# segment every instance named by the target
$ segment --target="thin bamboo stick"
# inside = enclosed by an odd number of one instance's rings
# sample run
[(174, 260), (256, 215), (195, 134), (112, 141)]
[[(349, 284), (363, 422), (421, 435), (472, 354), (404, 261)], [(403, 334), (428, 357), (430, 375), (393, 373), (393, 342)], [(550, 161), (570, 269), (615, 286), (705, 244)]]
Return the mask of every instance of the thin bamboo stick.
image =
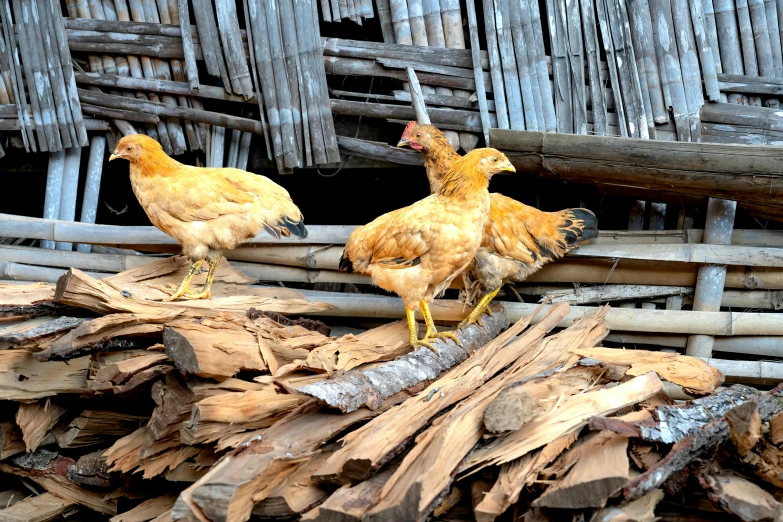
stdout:
[(391, 15), (391, 9), (389, 0), (375, 0), (377, 10), (382, 32), (383, 40), (386, 43), (395, 43), (395, 35)]
[(568, 34), (567, 51), (570, 64), (572, 87), (571, 86), (574, 124), (573, 124), (574, 132), (578, 134), (587, 134), (587, 115), (585, 77), (584, 48), (582, 34), (582, 24), (579, 4), (574, 1), (561, 0), (561, 11), (565, 13), (566, 30)]
[[(9, 59), (8, 63), (11, 70), (12, 90), (16, 93), (14, 97), (17, 109), (17, 116), (22, 134), (23, 142), (26, 150), (35, 152), (39, 149), (36, 144), (34, 130), (34, 121), (30, 119), (26, 96), (24, 96), (24, 83), (23, 72), (15, 33), (13, 29), (11, 9), (9, 0), (5, 0), (0, 7), (0, 20), (3, 24), (2, 32)], [(35, 111), (31, 108), (31, 113)]]
[[(721, 59), (722, 73), (744, 75), (744, 67), (742, 59), (742, 52), (740, 47), (739, 32), (736, 16), (736, 12), (734, 0), (713, 0), (719, 47), (719, 51)], [(739, 103), (742, 97), (740, 94), (732, 93), (727, 98), (730, 103)]]
[[(106, 136), (96, 135), (91, 139), (86, 175), (81, 211), (80, 221), (83, 223), (95, 223), (97, 212), (106, 145)], [(91, 252), (91, 245), (82, 243), (78, 243), (76, 248), (78, 252)]]
[(531, 70), (521, 18), (521, 7), (519, 1), (498, 0), (506, 9), (503, 14), (508, 16), (508, 32), (512, 41), (517, 70), (520, 81), (520, 87), (525, 117), (525, 127), (529, 130), (540, 130), (543, 126), (543, 114), (541, 106), (541, 99), (537, 79)]
[(324, 129), (321, 118), (320, 88), (317, 83), (320, 77), (314, 73), (317, 71), (318, 58), (312, 44), (313, 39), (310, 33), (313, 29), (310, 22), (306, 3), (296, 0), (293, 5), (294, 12), (297, 28), (296, 34), (298, 55), (296, 65), (300, 75), (299, 87), (300, 91), (300, 97), (303, 109), (303, 127), (307, 133), (305, 141), (308, 153), (306, 158), (308, 162), (312, 161), (316, 164), (328, 163), (324, 138)]
[(415, 72), (412, 68), (408, 67), (406, 70), (408, 77), (412, 102), (416, 117), (416, 121), (421, 124), (431, 124), (430, 119), (427, 113), (427, 109), (425, 105), (421, 88)]
[(778, 18), (776, 0), (764, 0), (765, 8), (772, 53), (773, 63), (776, 77), (783, 77), (783, 49), (781, 48), (780, 27), (780, 22)]
[[(43, 216), (44, 219), (59, 219), (60, 197), (62, 188), (63, 174), (65, 155), (64, 151), (50, 153), (49, 158)], [(55, 241), (43, 240), (40, 243), (41, 248), (50, 249), (55, 249)]]
[(630, 21), (623, 0), (611, 0), (606, 3), (612, 34), (615, 41), (616, 53), (621, 86), (624, 90), (623, 97), (625, 101), (630, 135), (646, 139), (650, 138), (650, 128), (654, 131), (649, 95), (646, 83), (642, 89), (632, 42), (630, 27)]
[(617, 67), (617, 63), (615, 49), (613, 42), (606, 9), (605, 0), (595, 0), (597, 18), (602, 38), (602, 43), (607, 60), (607, 67), (614, 97), (615, 111), (617, 115), (620, 134), (623, 137), (628, 137), (628, 132), (625, 105), (623, 98), (623, 91), (620, 86), (619, 73)]
[(326, 81), (326, 76), (324, 67), (323, 48), (321, 44), (319, 25), (314, 3), (310, 2), (311, 10), (311, 16), (307, 17), (307, 9), (303, 9), (299, 25), (304, 28), (303, 33), (306, 37), (309, 44), (307, 48), (311, 50), (312, 62), (310, 73), (318, 89), (318, 99), (321, 111), (321, 121), (327, 158), (330, 163), (340, 163), (340, 156), (331, 108), (330, 99)]
[(246, 170), (248, 163), (250, 148), (252, 138), (252, 134), (247, 132), (243, 132), (241, 136), (237, 161), (237, 168), (241, 170)]
[(231, 86), (231, 82), (228, 76), (226, 64), (222, 52), (214, 13), (212, 9), (212, 3), (204, 0), (192, 0), (193, 10), (199, 36), (199, 40), (204, 56), (205, 63), (208, 74), (222, 79), (225, 88), (230, 92)]
[[(539, 62), (540, 58), (536, 47), (542, 45), (543, 34), (537, 34), (533, 27), (533, 16), (526, 0), (513, 0), (510, 5), (518, 15), (524, 40), (531, 77), (531, 83), (536, 104), (536, 115), (539, 130), (546, 131), (549, 125), (556, 125), (551, 95), (547, 98), (549, 91), (549, 73), (542, 73)], [(547, 119), (553, 119), (549, 123)], [(548, 113), (551, 108), (551, 114)]]
[(664, 103), (663, 91), (660, 80), (659, 67), (655, 51), (655, 44), (648, 0), (632, 0), (628, 11), (631, 16), (632, 32), (632, 40), (637, 61), (637, 67), (642, 82), (646, 81), (652, 119), (647, 122), (664, 123), (669, 122), (669, 114)]
[(235, 0), (215, 0), (214, 4), (217, 12), (217, 22), (218, 32), (220, 36), (227, 66), (228, 75), (231, 82), (232, 89), (235, 93), (243, 95), (248, 98), (252, 95), (253, 87), (245, 56), (238, 20)]
[(176, 0), (178, 9), (178, 15), (182, 35), (183, 47), (185, 58), (187, 77), (192, 89), (199, 89), (199, 84), (198, 71), (193, 43), (190, 21), (190, 16), (188, 0)]
[(508, 26), (509, 20), (508, 4), (507, 0), (482, 0), (494, 6), (495, 16), (495, 30), (497, 35), (501, 66), (503, 70), (503, 80), (505, 84), (506, 101), (508, 105), (508, 117), (510, 129), (525, 130), (525, 111), (522, 103), (522, 93), (519, 74), (516, 59), (514, 55), (514, 46)]
[[(720, 90), (718, 85), (716, 65), (710, 45), (712, 44), (709, 34), (710, 30), (714, 30), (714, 13), (712, 17), (712, 28), (709, 23), (705, 18), (705, 14), (703, 10), (703, 3), (700, 1), (690, 1), (689, 4), (694, 33), (697, 45), (705, 91), (711, 101), (720, 101)], [(717, 49), (717, 37), (715, 34), (715, 44)]]
[(593, 119), (594, 133), (598, 135), (607, 135), (607, 109), (603, 86), (605, 82), (598, 49), (599, 43), (596, 29), (595, 8), (592, 0), (580, 0), (584, 33), (585, 52), (587, 57)]
[[(568, 37), (566, 27), (565, 14), (560, 9), (560, 0), (546, 0), (552, 60), (554, 92), (558, 94), (555, 98), (555, 104), (557, 119), (557, 133), (573, 133), (573, 118), (571, 92), (571, 73), (567, 53)], [(597, 3), (600, 13), (601, 4)]]
[[(750, 18), (748, 0), (736, 0), (736, 11), (739, 28), (740, 40), (742, 48), (742, 54), (745, 74), (752, 76), (758, 76), (759, 73), (753, 30)], [(760, 97), (749, 97), (749, 105), (761, 106), (761, 101)]]
[(718, 37), (718, 32), (714, 8), (712, 0), (702, 0), (702, 9), (704, 14), (705, 28), (710, 48), (713, 56), (712, 56), (716, 71), (719, 74), (723, 72)]
[(255, 45), (253, 41), (253, 32), (251, 29), (251, 22), (247, 0), (243, 0), (243, 11), (246, 28), (246, 33), (248, 41), (250, 65), (253, 76), (254, 83), (256, 87), (256, 102), (259, 108), (259, 117), (264, 130), (264, 136), (265, 146), (267, 154), (267, 158), (271, 160), (273, 158), (268, 127), (265, 120), (264, 101), (261, 83), (259, 79), (259, 73), (255, 56)]
[[(64, 221), (75, 221), (76, 204), (81, 156), (82, 148), (70, 148), (65, 151), (63, 171), (62, 186), (60, 194), (59, 220)], [(57, 242), (56, 243), (56, 250), (72, 250), (72, 242)]]
[(700, 134), (701, 127), (699, 115), (699, 110), (704, 104), (702, 84), (702, 74), (700, 70), (696, 42), (693, 32), (688, 5), (688, 0), (672, 0), (673, 20), (681, 67), (683, 85), (688, 113), (691, 137), (692, 141), (697, 142), (701, 141)]
[(259, 12), (264, 17), (269, 44), (271, 63), (274, 73), (274, 78), (281, 129), (284, 165), (288, 169), (303, 166), (301, 152), (297, 146), (295, 123), (295, 111), (292, 104), (291, 93), (286, 75), (286, 66), (284, 60), (282, 48), (283, 47), (281, 31), (275, 0), (262, 0)]
[(292, 0), (277, 0), (283, 43), (283, 51), (289, 84), (292, 107), (292, 112), (297, 149), (305, 164), (312, 165), (312, 153), (310, 139), (310, 133), (308, 117), (308, 106), (304, 92), (300, 55), (298, 48), (296, 19)]

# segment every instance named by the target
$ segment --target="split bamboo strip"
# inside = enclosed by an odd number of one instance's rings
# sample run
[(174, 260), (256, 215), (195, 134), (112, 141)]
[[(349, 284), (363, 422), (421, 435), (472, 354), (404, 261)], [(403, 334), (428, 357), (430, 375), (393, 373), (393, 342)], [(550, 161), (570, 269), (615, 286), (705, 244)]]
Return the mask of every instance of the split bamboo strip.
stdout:
[(238, 20), (235, 0), (216, 0), (214, 3), (217, 15), (217, 25), (223, 48), (229, 78), (233, 92), (243, 95), (248, 98), (252, 95), (253, 87), (245, 56)]
[[(544, 36), (536, 33), (533, 28), (533, 14), (526, 4), (525, 0), (511, 1), (511, 8), (515, 15), (518, 13), (526, 55), (531, 77), (531, 85), (533, 89), (533, 95), (536, 106), (536, 117), (539, 130), (546, 131), (548, 123), (555, 123), (546, 121), (554, 117), (552, 100), (547, 98), (549, 91), (549, 77), (548, 73), (543, 74), (539, 66), (539, 56), (536, 49)], [(545, 83), (546, 89), (541, 85)]]
[[(17, 45), (16, 35), (11, 21), (12, 17), (10, 5), (10, 0), (4, 0), (0, 7), (0, 19), (3, 25), (2, 31), (4, 44), (8, 59), (8, 65), (11, 70), (10, 73), (12, 90), (15, 94), (14, 99), (17, 109), (17, 116), (22, 135), (24, 145), (26, 150), (35, 152), (39, 149), (36, 144), (34, 130), (34, 120), (30, 119), (28, 112), (27, 97), (23, 95), (24, 91), (24, 83), (23, 70), (20, 60), (20, 55)], [(30, 110), (34, 113), (34, 108)]]
[[(82, 148), (71, 148), (65, 150), (65, 157), (63, 171), (63, 180), (60, 195), (59, 220), (64, 221), (75, 221), (75, 216), (81, 157)], [(56, 241), (56, 249), (70, 251), (72, 248), (72, 242), (68, 242)]]
[[(64, 151), (57, 151), (49, 154), (45, 197), (43, 215), (43, 219), (57, 220), (59, 217), (60, 199), (60, 195), (62, 188), (63, 172), (65, 157)], [(55, 242), (52, 240), (43, 240), (40, 244), (41, 247), (47, 249), (55, 249)]]
[(781, 48), (780, 22), (778, 18), (777, 8), (775, 0), (764, 0), (768, 30), (770, 39), (773, 64), (776, 77), (783, 77), (783, 48)]
[[(753, 30), (750, 18), (748, 0), (736, 0), (736, 12), (739, 29), (740, 40), (745, 74), (752, 76), (758, 76), (759, 72)], [(749, 104), (757, 106), (761, 106), (761, 99), (757, 97), (749, 97)]]
[(619, 72), (617, 68), (617, 63), (615, 49), (613, 43), (606, 10), (606, 0), (595, 0), (596, 13), (601, 35), (601, 40), (604, 51), (607, 58), (607, 67), (611, 84), (613, 88), (615, 110), (618, 120), (618, 125), (621, 136), (625, 137), (629, 136), (627, 123), (625, 103), (623, 97), (623, 92), (620, 87)]
[(190, 14), (188, 0), (177, 0), (179, 21), (181, 30), (183, 46), (183, 51), (185, 60), (187, 76), (191, 89), (199, 89), (199, 83), (198, 72), (190, 22)]
[[(83, 223), (95, 223), (97, 212), (106, 147), (106, 136), (97, 135), (92, 138), (90, 144), (85, 183), (82, 201), (80, 221)], [(77, 245), (77, 252), (91, 252), (91, 245), (82, 243)]]
[[(382, 32), (383, 40), (386, 43), (394, 43), (395, 39), (394, 34), (394, 29), (391, 17), (391, 10), (389, 0), (376, 0), (376, 7)], [(325, 14), (328, 9), (322, 9)]]
[(582, 15), (585, 49), (588, 66), (594, 132), (598, 135), (606, 135), (608, 131), (606, 103), (603, 86), (605, 84), (599, 50), (599, 44), (596, 28), (595, 9), (593, 0), (580, 0)]
[(278, 0), (278, 7), (283, 43), (283, 50), (291, 96), (297, 146), (300, 154), (303, 158), (304, 164), (312, 165), (312, 153), (308, 111), (310, 107), (305, 97), (300, 53), (298, 48), (296, 18), (292, 0)]
[(632, 33), (637, 63), (643, 66), (636, 65), (641, 75), (643, 70), (643, 80), (646, 80), (652, 116), (655, 123), (665, 123), (669, 121), (669, 114), (665, 106), (659, 71), (660, 64), (657, 59), (655, 49), (655, 41), (648, 0), (632, 0), (629, 10), (633, 29)]
[[(546, 6), (552, 59), (553, 79), (554, 92), (556, 93), (555, 100), (558, 133), (573, 133), (573, 119), (571, 93), (571, 71), (567, 54), (568, 36), (566, 26), (565, 13), (560, 11), (561, 0), (546, 0)], [(600, 13), (602, 0), (597, 1)]]
[(508, 26), (507, 31), (512, 41), (517, 70), (519, 76), (521, 93), (525, 117), (525, 128), (532, 130), (540, 130), (543, 125), (539, 125), (539, 120), (543, 121), (543, 113), (541, 107), (540, 89), (536, 78), (531, 71), (521, 19), (521, 7), (519, 1), (503, 0), (498, 0), (508, 10), (502, 14), (508, 16), (506, 22)]
[(561, 11), (565, 13), (565, 22), (567, 27), (568, 39), (567, 53), (570, 65), (571, 77), (571, 86), (574, 124), (574, 132), (578, 134), (587, 134), (587, 112), (585, 78), (584, 47), (582, 35), (582, 24), (579, 5), (577, 2), (560, 0), (561, 4)]
[[(245, 22), (247, 29), (246, 33), (248, 40), (250, 66), (253, 76), (254, 83), (256, 87), (256, 103), (258, 104), (260, 120), (264, 128), (264, 136), (267, 159), (272, 160), (273, 156), (272, 149), (272, 142), (270, 138), (269, 125), (267, 127), (264, 109), (264, 102), (261, 83), (259, 76), (255, 51), (255, 45), (253, 39), (253, 32), (251, 29), (251, 19), (248, 7), (248, 0), (243, 0), (243, 11)], [(281, 165), (278, 163), (278, 170)]]
[[(716, 72), (723, 73), (722, 62), (720, 51), (720, 46), (718, 38), (718, 33), (715, 10), (713, 4), (713, 0), (702, 0), (702, 8), (704, 16), (705, 28), (709, 45), (711, 49), (712, 57)], [(727, 100), (722, 98), (721, 101), (726, 102)]]
[[(691, 19), (701, 65), (701, 77), (703, 78), (705, 90), (710, 100), (716, 102), (720, 100), (720, 90), (718, 85), (716, 65), (711, 45), (715, 45), (717, 51), (717, 35), (713, 42), (709, 36), (710, 30), (714, 30), (714, 12), (710, 21), (706, 20), (704, 10), (704, 4), (700, 1), (688, 2), (690, 9)], [(783, 74), (783, 61), (781, 64), (781, 71)], [(711, 22), (712, 27), (708, 27)]]
[(487, 105), (487, 101), (484, 80), (484, 74), (481, 65), (481, 60), (475, 2), (472, 0), (466, 0), (466, 6), (474, 70), (474, 75), (480, 112), (481, 126), (483, 131), (486, 147), (490, 146), (489, 130), (491, 126)]
[(204, 0), (192, 0), (195, 19), (199, 37), (199, 42), (201, 46), (208, 74), (222, 79), (224, 87), (229, 91), (232, 85), (228, 76), (227, 69), (220, 43), (215, 16), (212, 9), (212, 3)]
[[(728, 74), (736, 74), (741, 75), (745, 74), (739, 38), (739, 32), (736, 20), (736, 12), (734, 0), (713, 0), (714, 10), (717, 29), (717, 36), (721, 61), (722, 72)], [(729, 94), (728, 101), (736, 104), (742, 97), (737, 94)]]
[[(629, 134), (645, 139), (653, 137), (655, 131), (649, 94), (646, 82), (642, 85), (644, 77), (640, 78), (633, 46), (629, 17), (623, 1), (615, 0), (607, 3), (607, 12), (616, 48), (618, 42), (622, 42), (622, 48), (616, 51), (621, 86), (624, 90), (623, 97), (626, 103), (626, 113), (628, 117)], [(629, 111), (629, 104), (633, 105), (633, 111)]]
[(699, 66), (698, 48), (691, 23), (687, 0), (673, 0), (673, 20), (681, 67), (683, 84), (688, 112), (691, 137), (692, 141), (700, 142), (700, 131), (699, 110), (704, 104), (702, 85), (702, 73)]
[(309, 128), (309, 146), (314, 164), (320, 164), (328, 162), (324, 132), (325, 128), (321, 112), (321, 92), (318, 83), (320, 79), (317, 66), (321, 64), (323, 60), (319, 58), (314, 43), (316, 39), (313, 34), (314, 26), (310, 23), (306, 4), (300, 1), (294, 1), (293, 7), (297, 26), (296, 36), (299, 54), (297, 65), (301, 70), (301, 79), (300, 86), (303, 91), (302, 104), (307, 109), (303, 111), (303, 117), (306, 116), (306, 123)]

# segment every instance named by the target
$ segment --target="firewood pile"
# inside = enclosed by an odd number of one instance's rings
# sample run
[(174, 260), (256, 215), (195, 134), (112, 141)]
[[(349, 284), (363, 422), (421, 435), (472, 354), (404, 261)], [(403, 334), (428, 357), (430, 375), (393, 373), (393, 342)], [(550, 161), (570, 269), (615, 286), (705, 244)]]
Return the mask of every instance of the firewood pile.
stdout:
[(457, 333), (462, 343), (438, 339), (438, 355), (425, 348), (411, 353), (404, 321), (391, 322), (365, 331), (336, 336), (324, 322), (306, 316), (327, 313), (331, 305), (310, 300), (295, 289), (260, 287), (223, 261), (209, 302), (163, 302), (166, 286), (179, 281), (188, 264), (182, 258), (168, 258), (98, 280), (72, 268), (55, 284), (0, 284), (0, 521), (46, 521), (72, 515), (116, 522), (180, 521), (244, 521), (249, 519), (356, 520), (591, 520), (596, 521), (713, 520), (725, 511), (744, 520), (779, 520), (783, 509), (771, 492), (781, 486), (783, 386), (766, 392), (742, 385), (723, 386), (723, 375), (701, 359), (672, 353), (601, 348), (608, 333), (608, 306), (590, 310), (566, 328), (556, 327), (571, 312), (569, 303), (556, 303), (510, 325), (503, 307)]

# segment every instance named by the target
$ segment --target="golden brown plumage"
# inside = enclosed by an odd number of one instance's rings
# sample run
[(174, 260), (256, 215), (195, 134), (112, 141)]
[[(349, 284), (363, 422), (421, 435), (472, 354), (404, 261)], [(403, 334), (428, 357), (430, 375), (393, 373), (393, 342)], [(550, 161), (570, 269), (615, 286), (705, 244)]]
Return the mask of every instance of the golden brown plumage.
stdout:
[[(184, 296), (191, 298), (209, 298), (212, 281), (223, 251), (232, 249), (264, 229), (277, 237), (295, 235), (302, 238), (307, 236), (301, 212), (291, 199), (287, 191), (266, 177), (231, 168), (202, 168), (185, 165), (167, 156), (157, 141), (141, 133), (121, 138), (110, 160), (121, 158), (130, 161), (130, 178), (133, 191), (151, 222), (159, 229), (175, 238), (182, 245), (183, 253), (194, 263), (185, 279), (169, 300)], [(187, 294), (190, 281), (205, 259), (210, 264), (205, 288), (199, 294)]]
[[(472, 260), (480, 246), (483, 229), (489, 213), (488, 181), (491, 176), (502, 170), (513, 170), (513, 166), (503, 154), (493, 149), (477, 149), (455, 162), (443, 178), (438, 192), (407, 207), (387, 213), (353, 232), (344, 250), (340, 265), (341, 269), (354, 270), (370, 275), (375, 283), (383, 289), (397, 293), (405, 304), (412, 344), (432, 347), (428, 340), (437, 335), (428, 306)], [(414, 314), (417, 309), (421, 310), (427, 324), (427, 332), (422, 340), (417, 338)]]
[[(577, 246), (578, 241), (597, 237), (597, 221), (595, 215), (587, 209), (568, 209), (557, 212), (544, 212), (497, 193), (491, 193), (490, 198), (490, 212), (485, 227), (481, 246), (466, 273), (483, 288), (485, 295), (466, 320), (467, 324), (475, 321), (506, 281), (521, 282), (548, 262), (562, 258), (569, 250)], [(408, 146), (424, 154), (426, 172), (433, 192), (439, 190), (445, 174), (460, 157), (453, 149), (443, 134), (434, 126), (410, 122), (397, 146)]]

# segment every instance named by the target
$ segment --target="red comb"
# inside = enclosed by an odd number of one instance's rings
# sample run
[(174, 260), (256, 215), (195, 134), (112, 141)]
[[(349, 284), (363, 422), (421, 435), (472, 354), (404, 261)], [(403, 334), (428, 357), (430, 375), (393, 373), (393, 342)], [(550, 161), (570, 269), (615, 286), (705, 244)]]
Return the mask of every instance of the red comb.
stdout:
[(405, 137), (409, 136), (413, 129), (418, 125), (416, 121), (410, 121), (405, 128), (402, 136)]

